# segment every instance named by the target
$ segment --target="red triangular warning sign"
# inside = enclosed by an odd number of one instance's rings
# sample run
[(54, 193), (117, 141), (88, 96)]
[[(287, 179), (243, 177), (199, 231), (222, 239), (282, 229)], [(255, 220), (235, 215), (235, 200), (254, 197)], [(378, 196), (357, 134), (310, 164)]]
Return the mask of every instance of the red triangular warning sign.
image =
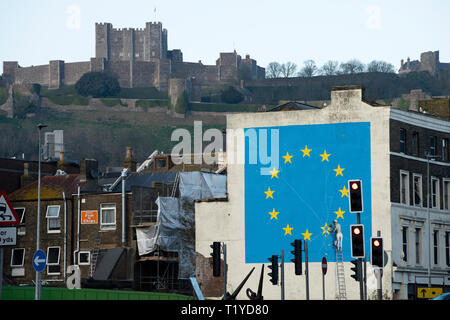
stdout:
[(11, 204), (4, 190), (0, 190), (0, 226), (10, 226), (20, 224), (20, 221), (18, 216)]

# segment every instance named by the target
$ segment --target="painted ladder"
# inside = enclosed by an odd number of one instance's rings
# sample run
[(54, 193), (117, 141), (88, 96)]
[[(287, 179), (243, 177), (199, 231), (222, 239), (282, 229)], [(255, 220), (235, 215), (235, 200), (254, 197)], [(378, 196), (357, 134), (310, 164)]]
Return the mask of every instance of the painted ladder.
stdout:
[(346, 294), (345, 275), (343, 259), (343, 255), (342, 251), (337, 251), (336, 249), (336, 273), (338, 292), (338, 296), (339, 300), (346, 300)]

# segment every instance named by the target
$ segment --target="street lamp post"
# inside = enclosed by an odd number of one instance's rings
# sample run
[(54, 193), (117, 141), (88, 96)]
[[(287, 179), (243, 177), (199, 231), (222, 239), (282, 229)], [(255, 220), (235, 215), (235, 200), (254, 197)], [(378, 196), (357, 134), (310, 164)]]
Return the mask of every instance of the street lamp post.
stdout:
[[(41, 170), (41, 129), (48, 126), (40, 123), (37, 125), (38, 129), (38, 193), (37, 216), (37, 224), (36, 247), (36, 251), (40, 249), (40, 204)], [(41, 300), (41, 276), (40, 272), (36, 271), (35, 297), (35, 300)]]

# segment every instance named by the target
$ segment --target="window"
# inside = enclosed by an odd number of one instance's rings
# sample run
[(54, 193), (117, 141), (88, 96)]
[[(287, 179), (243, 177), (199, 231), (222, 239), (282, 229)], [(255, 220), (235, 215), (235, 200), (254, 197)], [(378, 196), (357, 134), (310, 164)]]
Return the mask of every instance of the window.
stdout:
[(79, 265), (90, 265), (90, 251), (80, 251), (78, 254), (78, 259)]
[(422, 176), (418, 174), (413, 174), (414, 184), (413, 182), (414, 200), (414, 205), (417, 206), (422, 206), (423, 202), (422, 201)]
[(400, 152), (402, 153), (406, 153), (406, 130), (402, 128), (400, 128)]
[(25, 223), (25, 208), (23, 207), (17, 207), (19, 208), (14, 208), (14, 210), (17, 214), (20, 222), (20, 224), (17, 229), (17, 234), (20, 235), (25, 235), (26, 233), (26, 231), (25, 226), (23, 226)]
[(437, 265), (439, 264), (439, 232), (438, 230), (434, 230), (433, 233), (433, 250), (434, 264)]
[(421, 264), (422, 260), (421, 255), (421, 236), (422, 238), (421, 228), (416, 228), (415, 231), (415, 250), (416, 260), (416, 264)]
[(56, 275), (60, 274), (60, 247), (48, 247), (47, 250), (47, 274), (50, 275)]
[(442, 156), (441, 160), (447, 162), (448, 162), (449, 158), (449, 139), (444, 138), (442, 141)]
[(116, 205), (114, 204), (101, 204), (100, 208), (100, 212), (101, 212), (100, 216), (101, 222), (100, 220), (101, 225), (101, 229), (105, 230), (106, 229), (115, 229), (116, 225)]
[(436, 155), (436, 147), (437, 137), (435, 136), (430, 136), (430, 140), (429, 151), (430, 155)]
[(450, 232), (446, 232), (445, 237), (445, 245), (446, 259), (446, 263), (447, 267), (450, 267)]
[(46, 217), (47, 219), (47, 232), (50, 233), (60, 233), (60, 229), (61, 223), (59, 215), (60, 207), (59, 205), (51, 205), (47, 207)]
[(440, 208), (439, 186), (439, 179), (434, 177), (433, 177), (431, 179), (431, 200), (432, 208)]
[(400, 171), (400, 203), (405, 204), (409, 204), (409, 176), (408, 172), (402, 171)]
[(450, 180), (445, 179), (444, 181), (443, 179), (443, 195), (444, 199), (443, 204), (444, 205), (443, 209), (449, 211), (450, 209)]
[(10, 267), (23, 267), (24, 265), (24, 261), (25, 249), (23, 248), (13, 248), (12, 251)]
[(411, 150), (413, 155), (418, 156), (419, 154), (419, 133), (417, 132), (413, 132), (412, 137)]
[(402, 243), (403, 257), (404, 255), (403, 259), (406, 263), (408, 260), (408, 227), (404, 226), (402, 228)]

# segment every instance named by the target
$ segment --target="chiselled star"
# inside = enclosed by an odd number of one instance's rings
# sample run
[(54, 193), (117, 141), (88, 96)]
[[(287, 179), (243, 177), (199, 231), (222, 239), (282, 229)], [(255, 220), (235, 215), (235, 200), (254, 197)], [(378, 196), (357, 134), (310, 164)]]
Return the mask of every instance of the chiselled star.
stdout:
[(285, 156), (281, 156), (285, 159), (285, 162), (283, 163), (288, 163), (286, 162), (292, 163), (291, 160), (291, 159), (293, 156), (294, 155), (289, 155), (288, 151)]
[(269, 174), (270, 172), (272, 176), (271, 177), (271, 178), (275, 177), (278, 178), (278, 174), (280, 171), (275, 169), (274, 167), (272, 171), (269, 171)]
[(278, 220), (277, 216), (279, 213), (280, 212), (276, 212), (274, 208), (272, 212), (269, 212), (269, 213), (271, 216), (270, 220), (272, 220), (274, 218)]
[(303, 156), (304, 158), (307, 154), (308, 157), (310, 157), (310, 153), (311, 149), (308, 149), (307, 145), (305, 145), (305, 148), (301, 150), (303, 152)]
[(346, 169), (345, 168), (341, 168), (339, 164), (338, 163), (338, 168), (334, 169), (332, 169), (336, 172), (336, 176), (340, 175), (343, 176), (342, 172)]
[(343, 215), (345, 212), (344, 210), (343, 212), (339, 206), (339, 210), (338, 211), (334, 211), (334, 214), (335, 212), (337, 216), (336, 219), (340, 218), (344, 219)]
[(291, 227), (290, 228), (288, 223), (287, 226), (284, 228), (282, 228), (285, 232), (284, 236), (285, 235), (289, 234), (292, 235), (291, 231), (294, 229)]
[(273, 193), (276, 192), (272, 190), (271, 191), (270, 186), (267, 191), (264, 191), (264, 192), (266, 195), (266, 199), (270, 198), (269, 197), (273, 199)]
[(311, 241), (310, 237), (312, 234), (311, 232), (310, 234), (307, 228), (305, 233), (302, 233), (303, 237), (304, 235), (304, 240), (309, 240)]
[(329, 158), (330, 154), (327, 154), (327, 153), (325, 149), (323, 154), (320, 154), (320, 155), (322, 158), (322, 162), (325, 161), (329, 162), (328, 156)]
[(326, 235), (324, 236), (326, 236), (331, 233), (329, 232), (330, 228), (330, 225), (329, 227), (327, 223), (324, 223), (326, 224), (322, 227), (320, 228), (324, 231), (321, 233)]
[(339, 190), (341, 193), (341, 198), (345, 196), (349, 197), (349, 191), (344, 185), (343, 189)]

